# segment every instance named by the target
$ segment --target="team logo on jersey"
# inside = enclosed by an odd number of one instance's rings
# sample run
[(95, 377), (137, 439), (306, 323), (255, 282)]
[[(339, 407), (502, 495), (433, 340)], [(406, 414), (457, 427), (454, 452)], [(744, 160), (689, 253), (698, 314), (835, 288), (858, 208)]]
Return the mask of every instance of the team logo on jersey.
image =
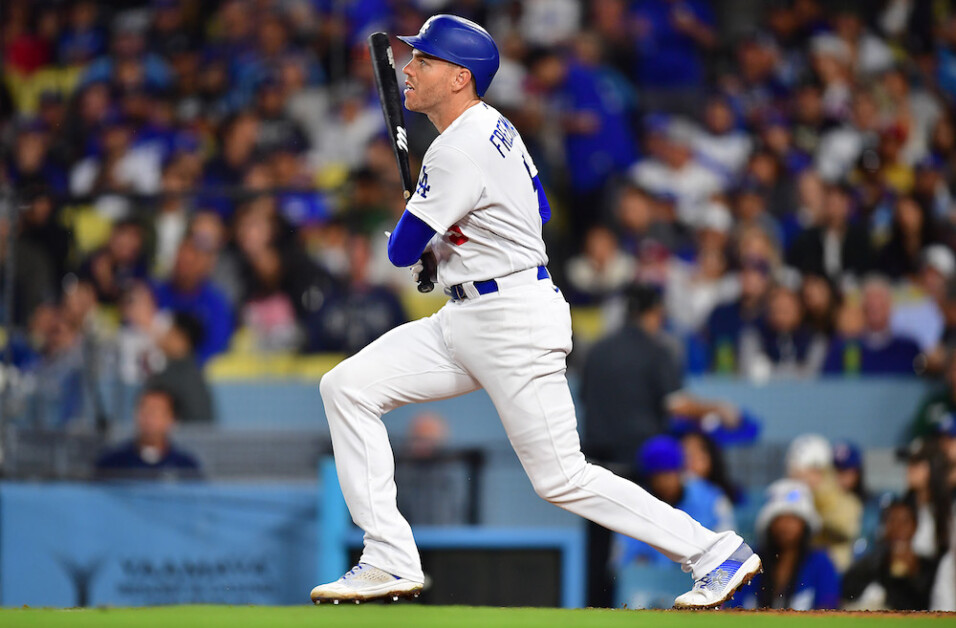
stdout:
[(427, 198), (427, 193), (430, 192), (430, 186), (428, 182), (428, 176), (427, 171), (425, 166), (423, 166), (419, 180), (417, 186), (417, 191), (418, 195), (422, 198)]
[(454, 225), (446, 232), (446, 236), (451, 243), (456, 246), (459, 246), (469, 241), (469, 238), (463, 234), (459, 226)]
[(406, 152), (408, 152), (407, 134), (405, 128), (402, 126), (396, 126), (396, 143), (398, 147)]

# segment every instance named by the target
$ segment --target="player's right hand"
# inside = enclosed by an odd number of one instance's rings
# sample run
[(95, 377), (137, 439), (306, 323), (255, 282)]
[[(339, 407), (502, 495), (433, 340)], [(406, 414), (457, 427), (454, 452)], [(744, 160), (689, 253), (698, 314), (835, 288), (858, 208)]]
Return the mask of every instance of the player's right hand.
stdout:
[(423, 279), (428, 278), (433, 284), (437, 278), (437, 261), (431, 250), (426, 250), (418, 261), (410, 267), (411, 274), (414, 282), (419, 283)]
[(420, 258), (415, 264), (410, 267), (411, 272), (413, 281), (417, 283), (424, 269), (424, 265)]

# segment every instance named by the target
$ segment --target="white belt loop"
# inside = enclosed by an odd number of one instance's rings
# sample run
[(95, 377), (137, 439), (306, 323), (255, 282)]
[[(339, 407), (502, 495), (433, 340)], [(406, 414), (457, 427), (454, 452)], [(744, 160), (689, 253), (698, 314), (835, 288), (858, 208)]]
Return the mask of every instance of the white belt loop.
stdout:
[(462, 289), (465, 295), (469, 299), (474, 299), (482, 295), (477, 291), (474, 285), (474, 281), (468, 281), (461, 284)]

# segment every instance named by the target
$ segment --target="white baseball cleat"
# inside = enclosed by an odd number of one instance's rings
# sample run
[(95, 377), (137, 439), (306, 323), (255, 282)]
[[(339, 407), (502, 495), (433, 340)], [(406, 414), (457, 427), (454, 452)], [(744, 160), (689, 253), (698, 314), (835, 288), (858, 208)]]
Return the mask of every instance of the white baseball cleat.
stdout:
[(696, 581), (692, 590), (676, 598), (674, 607), (680, 609), (704, 609), (718, 607), (732, 597), (736, 591), (748, 583), (755, 576), (763, 570), (760, 559), (746, 543), (742, 543), (735, 552), (716, 568)]
[(394, 575), (366, 563), (358, 563), (337, 581), (317, 586), (312, 589), (310, 597), (314, 604), (329, 603), (352, 602), (357, 604), (368, 601), (379, 600), (396, 601), (400, 598), (418, 597), (422, 590), (423, 584)]

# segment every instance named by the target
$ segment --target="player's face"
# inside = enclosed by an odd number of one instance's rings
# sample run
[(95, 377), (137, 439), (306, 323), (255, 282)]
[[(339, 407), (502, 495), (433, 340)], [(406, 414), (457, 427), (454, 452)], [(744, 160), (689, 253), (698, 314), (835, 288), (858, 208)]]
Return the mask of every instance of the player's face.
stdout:
[(414, 49), (411, 61), (403, 68), (403, 72), (406, 76), (404, 93), (405, 97), (405, 105), (408, 110), (427, 114), (451, 95), (451, 84), (454, 73), (458, 67), (448, 62), (424, 54)]

